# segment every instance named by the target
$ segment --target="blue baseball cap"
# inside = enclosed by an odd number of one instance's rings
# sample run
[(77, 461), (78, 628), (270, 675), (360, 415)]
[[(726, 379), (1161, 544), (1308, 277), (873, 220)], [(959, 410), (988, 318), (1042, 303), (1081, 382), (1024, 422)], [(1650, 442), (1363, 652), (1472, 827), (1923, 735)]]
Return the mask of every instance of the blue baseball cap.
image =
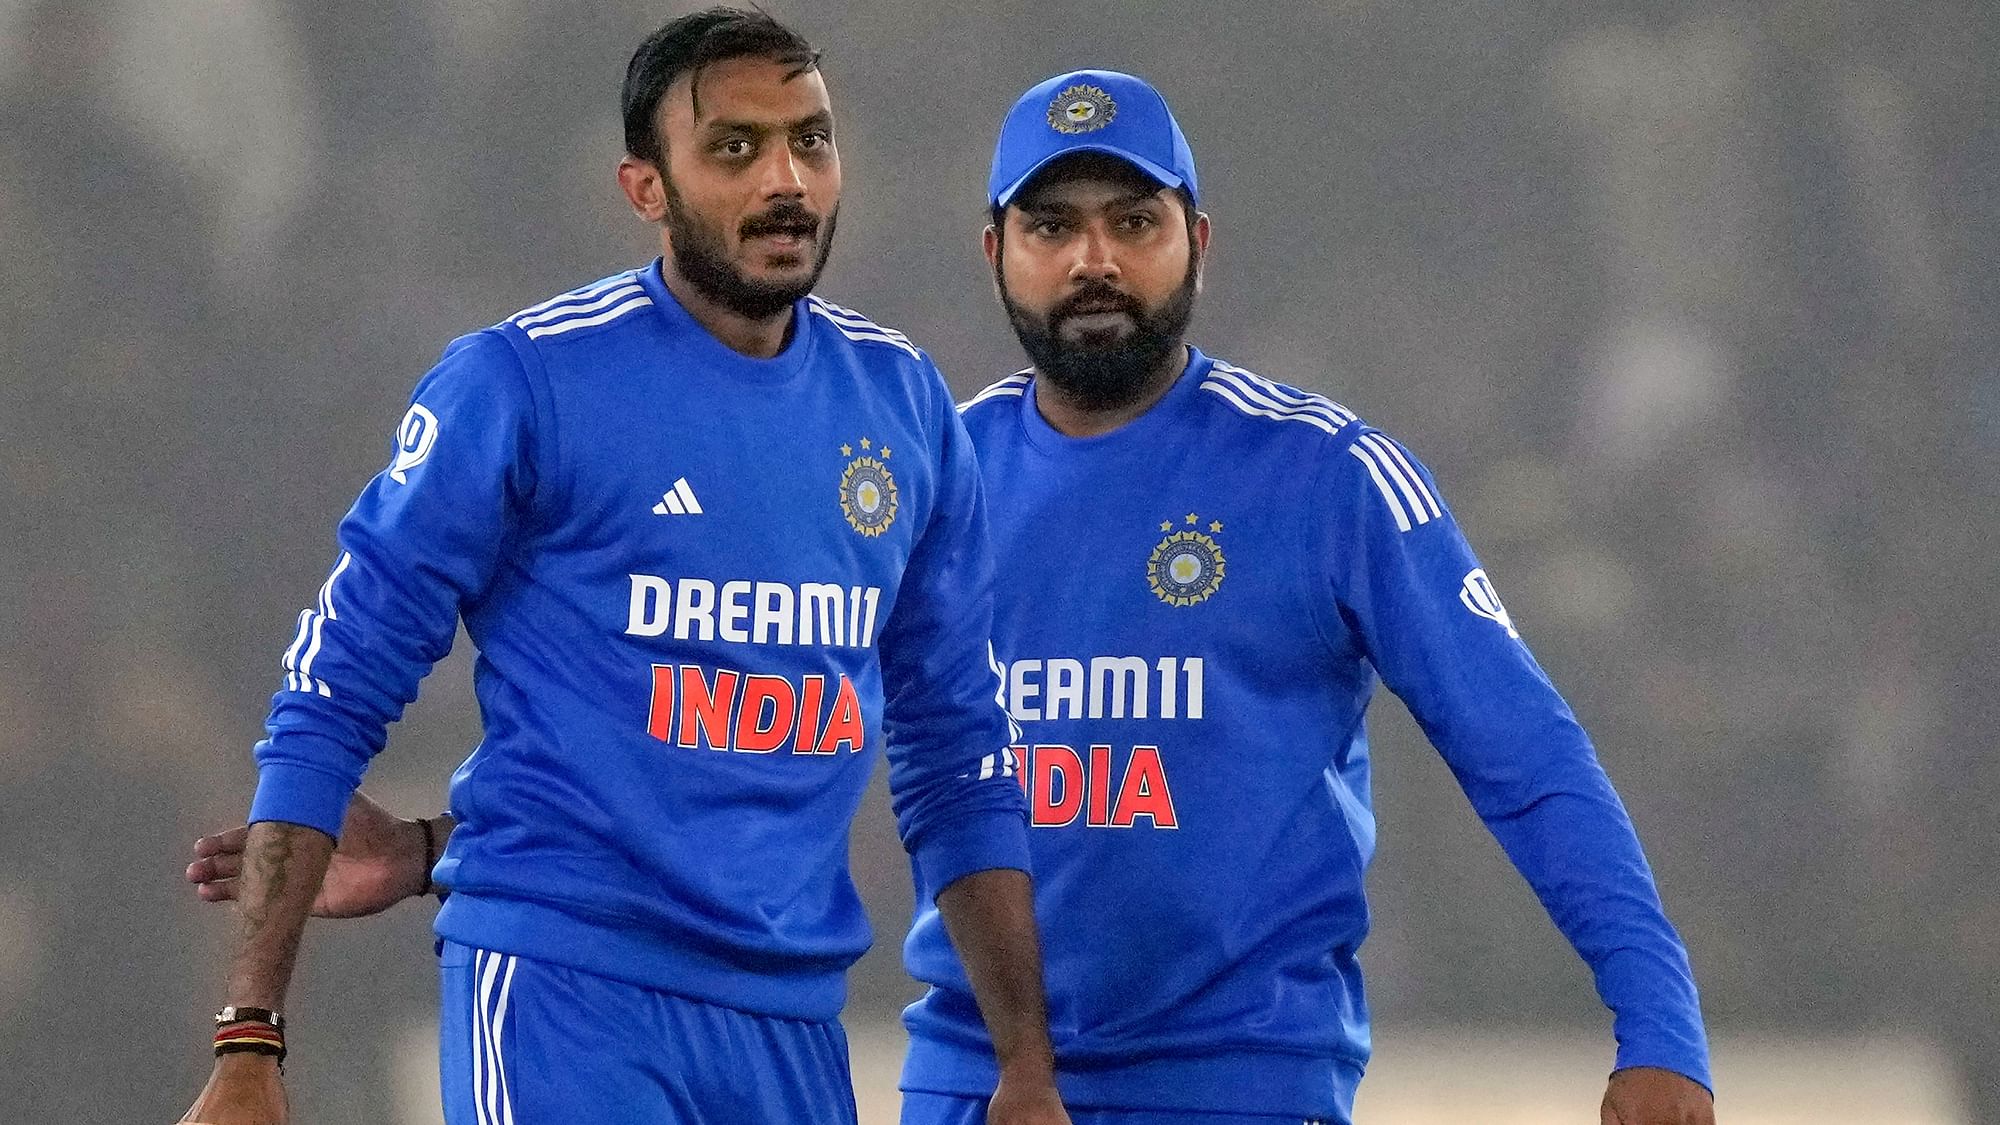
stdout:
[(1132, 75), (1106, 70), (1079, 70), (1053, 77), (1029, 89), (1011, 108), (1000, 131), (989, 179), (989, 202), (1004, 208), (1030, 179), (1058, 158), (1081, 152), (1100, 152), (1125, 160), (1168, 188), (1183, 188), (1199, 202), (1194, 159), (1185, 137), (1162, 96), (1148, 83)]

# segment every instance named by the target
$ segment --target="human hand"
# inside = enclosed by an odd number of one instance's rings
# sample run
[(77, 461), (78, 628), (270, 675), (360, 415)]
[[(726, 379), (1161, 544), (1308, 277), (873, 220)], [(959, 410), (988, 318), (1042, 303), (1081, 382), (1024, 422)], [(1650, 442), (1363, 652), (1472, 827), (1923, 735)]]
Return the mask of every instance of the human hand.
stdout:
[(988, 1125), (1070, 1125), (1070, 1119), (1062, 1104), (1051, 1075), (1040, 1075), (1030, 1079), (1017, 1078), (1012, 1081), (1004, 1070), (994, 1094), (988, 1103), (986, 1118)]
[(288, 1108), (277, 1059), (271, 1056), (248, 1053), (235, 1053), (218, 1057), (208, 1083), (180, 1122), (204, 1125), (288, 1125)]
[(1673, 1071), (1650, 1067), (1633, 1067), (1613, 1072), (1600, 1110), (1600, 1125), (1715, 1125), (1712, 1094), (1697, 1082)]
[[(344, 818), (341, 835), (318, 894), (312, 905), (313, 916), (348, 918), (377, 914), (408, 897), (422, 895), (429, 885), (429, 873), (424, 867), (424, 828), (416, 821), (397, 818), (358, 791), (351, 801)], [(249, 828), (242, 826), (217, 834), (201, 837), (194, 844), (195, 860), (186, 868), (186, 877), (204, 902), (225, 902), (234, 900)], [(436, 842), (441, 851), (445, 833), (440, 833)]]

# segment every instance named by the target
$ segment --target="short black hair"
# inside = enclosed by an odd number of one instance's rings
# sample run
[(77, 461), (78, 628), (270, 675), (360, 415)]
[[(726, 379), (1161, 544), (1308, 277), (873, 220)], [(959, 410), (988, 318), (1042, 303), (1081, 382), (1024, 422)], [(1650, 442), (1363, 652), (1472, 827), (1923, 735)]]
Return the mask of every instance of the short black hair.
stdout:
[[(683, 75), (689, 75), (691, 83), (698, 83), (701, 70), (712, 63), (743, 57), (763, 57), (794, 67), (787, 80), (816, 69), (821, 55), (801, 35), (760, 10), (717, 6), (672, 20), (648, 36), (637, 49), (629, 62), (621, 93), (625, 146), (631, 156), (657, 164), (663, 159), (664, 146), (657, 127), (657, 108), (669, 88)], [(691, 90), (697, 114), (699, 110), (698, 90)]]

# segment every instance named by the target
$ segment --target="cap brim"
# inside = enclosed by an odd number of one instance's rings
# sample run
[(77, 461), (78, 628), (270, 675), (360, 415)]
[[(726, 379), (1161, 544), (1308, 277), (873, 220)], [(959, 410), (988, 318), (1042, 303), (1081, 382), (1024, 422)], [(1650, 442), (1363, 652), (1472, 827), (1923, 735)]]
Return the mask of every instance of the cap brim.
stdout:
[(1025, 185), (1054, 162), (1080, 153), (1093, 152), (1114, 156), (1131, 164), (1166, 188), (1180, 188), (1184, 186), (1183, 179), (1153, 162), (1116, 146), (1099, 143), (1084, 143), (1066, 147), (1039, 160), (1019, 176), (993, 199), (993, 206), (1006, 207)]

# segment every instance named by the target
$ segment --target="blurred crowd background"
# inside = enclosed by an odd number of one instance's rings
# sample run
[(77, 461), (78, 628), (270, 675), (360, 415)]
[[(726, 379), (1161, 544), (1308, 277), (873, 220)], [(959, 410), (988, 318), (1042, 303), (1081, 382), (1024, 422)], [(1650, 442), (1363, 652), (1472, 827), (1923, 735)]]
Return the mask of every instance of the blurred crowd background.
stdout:
[[(822, 46), (848, 189), (825, 294), (917, 337), (964, 393), (1022, 365), (977, 251), (986, 165), (998, 120), (1021, 89), (1057, 71), (1092, 64), (1140, 72), (1167, 93), (1195, 149), (1217, 238), (1193, 335), (1203, 348), (1266, 375), (1327, 393), (1403, 439), (1431, 464), (1527, 638), (1586, 723), (1637, 821), (1719, 1034), (1892, 1038), (1934, 1045), (1968, 1121), (2000, 1123), (2000, 753), (1995, 753), (2000, 465), (2000, 7), (1987, 0), (1614, 0), (1012, 3), (771, 3)], [(382, 462), (408, 392), (449, 338), (654, 253), (615, 190), (618, 79), (637, 40), (689, 4), (431, 0), (355, 7), (288, 0), (0, 0), (0, 1045), (0, 1099), (19, 1120), (169, 1120), (199, 1088), (230, 920), (179, 881), (193, 836), (240, 820), (255, 780), (249, 755), (296, 615), (324, 577), (337, 516)], [(1384, 1048), (1408, 1030), (1575, 1033), (1609, 1065), (1608, 1021), (1570, 954), (1393, 698), (1374, 712), (1381, 839), (1367, 967)], [(292, 1001), (298, 1119), (336, 1123), (395, 1120), (393, 1072), (436, 1007), (424, 904), (370, 922), (315, 925)], [(431, 811), (478, 734), (463, 640), (372, 772), (368, 787), (406, 812)], [(913, 994), (895, 956), (909, 907), (908, 873), (879, 799), (853, 841), (879, 944), (855, 973), (850, 1023), (880, 1029)]]

